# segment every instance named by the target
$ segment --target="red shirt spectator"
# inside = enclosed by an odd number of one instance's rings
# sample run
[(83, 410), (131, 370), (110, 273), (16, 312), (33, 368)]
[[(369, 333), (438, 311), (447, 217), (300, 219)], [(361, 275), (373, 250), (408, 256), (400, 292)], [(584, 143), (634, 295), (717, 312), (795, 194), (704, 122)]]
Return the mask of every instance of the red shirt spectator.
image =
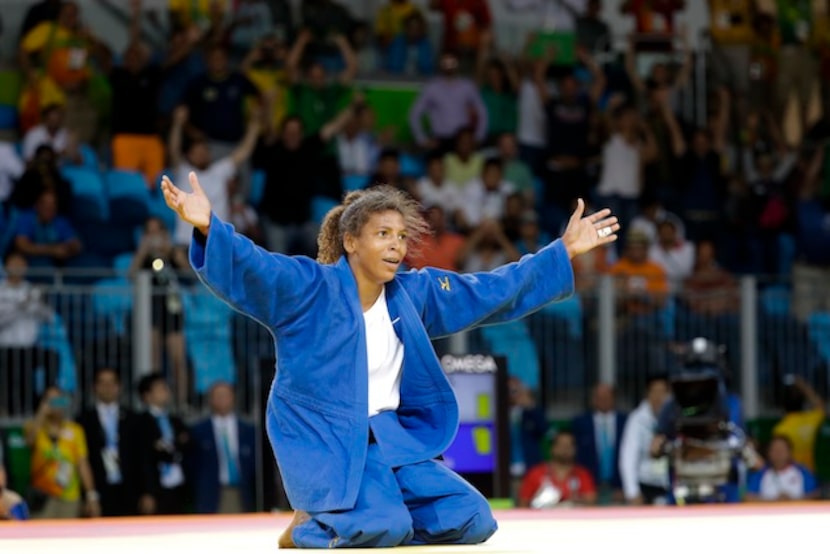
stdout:
[(486, 0), (432, 0), (431, 5), (432, 9), (442, 12), (444, 25), (444, 40), (443, 47), (444, 51), (474, 50), (478, 48), (481, 33), (489, 29), (491, 25), (492, 17)]
[(519, 507), (548, 508), (563, 504), (595, 504), (597, 499), (596, 485), (589, 471), (585, 468), (575, 464), (576, 446), (573, 434), (567, 431), (560, 431), (553, 440), (551, 447), (551, 460), (533, 467), (523, 479), (519, 493)]

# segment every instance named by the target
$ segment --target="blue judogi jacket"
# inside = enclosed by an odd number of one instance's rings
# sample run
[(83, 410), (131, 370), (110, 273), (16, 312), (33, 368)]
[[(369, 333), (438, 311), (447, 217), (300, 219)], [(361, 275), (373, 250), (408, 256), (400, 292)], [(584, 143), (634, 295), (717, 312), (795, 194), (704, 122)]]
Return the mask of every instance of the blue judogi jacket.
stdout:
[(385, 288), (390, 319), (404, 347), (399, 409), (368, 417), (368, 374), (365, 327), (356, 282), (345, 257), (328, 266), (306, 257), (291, 257), (265, 251), (234, 231), (232, 226), (212, 216), (208, 238), (195, 231), (190, 251), (190, 262), (203, 283), (218, 297), (268, 328), (275, 340), (277, 369), (267, 403), (266, 426), (292, 508), (312, 512), (353, 509), (365, 467), (370, 425), (383, 458), (394, 468), (439, 457), (455, 437), (459, 418), (456, 399), (429, 340), (481, 325), (499, 323), (519, 318), (573, 292), (572, 264), (560, 239), (521, 260), (486, 273), (462, 274), (430, 268), (399, 273)]

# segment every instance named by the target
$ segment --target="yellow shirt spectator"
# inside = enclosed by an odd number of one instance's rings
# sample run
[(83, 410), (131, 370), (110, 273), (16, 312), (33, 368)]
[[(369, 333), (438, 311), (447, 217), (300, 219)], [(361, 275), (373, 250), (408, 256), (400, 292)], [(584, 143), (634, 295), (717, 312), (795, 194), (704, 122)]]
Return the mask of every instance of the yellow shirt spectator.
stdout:
[[(288, 75), (285, 69), (280, 69), (258, 68), (254, 67), (246, 71), (245, 75), (257, 88), (263, 97), (269, 98), (273, 97), (271, 117), (271, 124), (274, 129), (278, 129), (288, 112), (290, 84), (288, 80)], [(252, 109), (257, 100), (251, 99), (249, 109)]]
[(223, 13), (227, 13), (230, 6), (230, 0), (169, 0), (168, 9), (170, 13), (180, 25), (188, 26), (194, 24), (201, 27), (209, 25), (212, 5), (217, 4), (220, 6)]
[(825, 412), (820, 409), (789, 413), (773, 428), (773, 435), (784, 435), (791, 441), (793, 449), (792, 453), (793, 461), (803, 465), (812, 472), (815, 470), (814, 452), (817, 432), (825, 417)]
[(390, 41), (403, 31), (403, 23), (411, 14), (419, 11), (418, 7), (407, 0), (400, 2), (396, 2), (390, 1), (379, 9), (375, 25), (375, 31), (381, 41)]
[(81, 493), (80, 481), (78, 468), (81, 460), (87, 457), (86, 439), (82, 427), (74, 422), (67, 421), (62, 424), (57, 440), (53, 441), (44, 429), (38, 430), (32, 450), (31, 469), (31, 481), (34, 488), (52, 497), (67, 501), (75, 501), (80, 499)]

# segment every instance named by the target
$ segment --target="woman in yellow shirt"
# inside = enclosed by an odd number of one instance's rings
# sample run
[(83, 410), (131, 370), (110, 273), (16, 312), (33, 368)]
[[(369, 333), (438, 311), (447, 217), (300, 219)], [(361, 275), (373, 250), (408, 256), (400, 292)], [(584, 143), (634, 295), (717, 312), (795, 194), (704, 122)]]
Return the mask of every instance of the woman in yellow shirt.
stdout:
[(85, 493), (84, 513), (92, 518), (100, 515), (99, 497), (95, 489), (93, 476), (88, 462), (86, 439), (82, 427), (67, 419), (66, 415), (71, 406), (70, 398), (54, 386), (46, 390), (35, 417), (25, 425), (25, 438), (32, 451), (31, 470), (32, 487), (43, 499), (43, 506), (32, 506), (35, 517), (43, 519), (74, 518), (81, 515), (81, 485)]

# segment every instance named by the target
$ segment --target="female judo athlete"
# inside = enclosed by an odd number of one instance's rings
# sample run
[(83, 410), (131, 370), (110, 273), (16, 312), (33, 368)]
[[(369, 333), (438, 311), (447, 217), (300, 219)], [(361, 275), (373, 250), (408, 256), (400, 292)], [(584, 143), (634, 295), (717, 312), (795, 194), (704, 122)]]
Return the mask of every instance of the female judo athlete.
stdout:
[(459, 414), (455, 398), (429, 340), (479, 326), (517, 319), (573, 292), (572, 257), (616, 240), (619, 225), (608, 209), (583, 217), (584, 203), (580, 200), (562, 237), (536, 253), (487, 273), (462, 274), (430, 268), (416, 271), (398, 271), (406, 255), (427, 230), (418, 203), (394, 188), (382, 187), (350, 193), (342, 204), (328, 212), (320, 230), (318, 260), (267, 252), (235, 232), (232, 226), (216, 217), (194, 173), (189, 176), (192, 192), (184, 192), (164, 176), (161, 187), (167, 205), (195, 228), (188, 257), (201, 281), (223, 301), (267, 327), (274, 337), (278, 362), (267, 405), (266, 427), (295, 517), (278, 542), (284, 548), (384, 547), (427, 544), (471, 544), (486, 541), (498, 528), (485, 497), (436, 458), (449, 446), (457, 431)]

